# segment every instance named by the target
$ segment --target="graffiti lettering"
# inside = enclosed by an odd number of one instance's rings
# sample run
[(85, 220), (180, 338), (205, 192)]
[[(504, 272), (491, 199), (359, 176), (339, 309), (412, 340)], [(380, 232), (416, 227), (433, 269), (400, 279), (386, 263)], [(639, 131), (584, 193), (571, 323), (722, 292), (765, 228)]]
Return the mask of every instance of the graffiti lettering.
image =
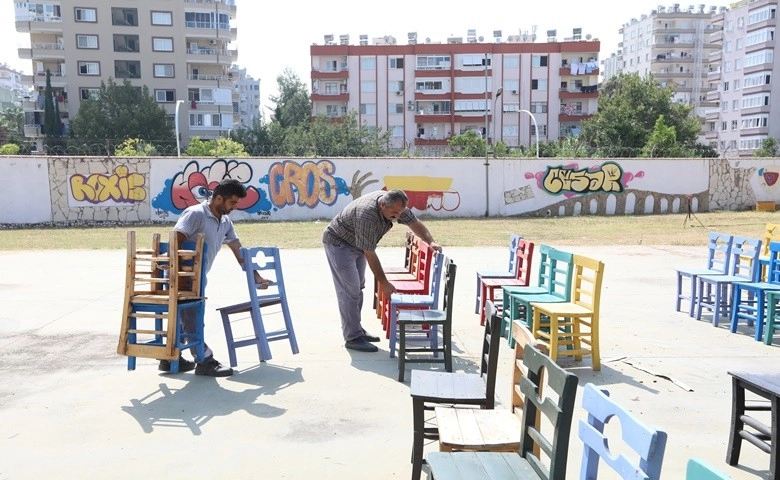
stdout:
[(279, 208), (297, 203), (298, 205), (313, 208), (320, 203), (331, 205), (335, 203), (339, 192), (337, 186), (336, 179), (332, 176), (336, 168), (331, 161), (323, 160), (318, 162), (306, 162), (301, 164), (291, 161), (274, 163), (269, 170), (269, 189), (271, 202)]
[(613, 162), (606, 162), (595, 170), (581, 169), (579, 170), (560, 166), (556, 167), (548, 167), (542, 182), (543, 189), (553, 195), (569, 192), (577, 193), (608, 192), (622, 192), (624, 188), (622, 181), (623, 172), (621, 167)]
[(108, 201), (131, 203), (136, 202), (142, 202), (146, 197), (146, 191), (144, 187), (145, 179), (143, 175), (136, 173), (129, 173), (127, 166), (119, 165), (112, 175), (94, 174), (87, 176), (76, 174), (70, 177), (71, 196), (78, 201), (85, 201), (96, 204)]

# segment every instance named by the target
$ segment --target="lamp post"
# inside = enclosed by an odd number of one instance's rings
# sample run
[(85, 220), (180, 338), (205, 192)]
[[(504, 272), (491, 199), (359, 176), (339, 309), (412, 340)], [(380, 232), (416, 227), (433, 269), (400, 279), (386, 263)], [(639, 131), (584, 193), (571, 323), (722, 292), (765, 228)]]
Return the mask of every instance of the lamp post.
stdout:
[(539, 136), (538, 127), (534, 116), (530, 111), (526, 110), (520, 110), (517, 112), (521, 113), (525, 113), (528, 114), (531, 118), (532, 122), (534, 126), (536, 142), (536, 158), (539, 158)]
[(179, 116), (180, 106), (185, 102), (182, 100), (177, 100), (175, 107), (175, 130), (177, 149), (177, 157), (181, 157), (180, 135), (179, 128)]
[(485, 191), (486, 199), (485, 217), (489, 217), (489, 157), (488, 144), (489, 116), (488, 79), (488, 53), (485, 53), (484, 63), (485, 95), (485, 125), (484, 129), (485, 151)]
[[(494, 97), (492, 113), (495, 114), (498, 98), (503, 94), (503, 88), (499, 86)], [(496, 121), (494, 118), (493, 122), (491, 140), (494, 144), (495, 143), (495, 137), (496, 139), (495, 129)], [(494, 158), (496, 157), (495, 144), (493, 149), (493, 154)]]

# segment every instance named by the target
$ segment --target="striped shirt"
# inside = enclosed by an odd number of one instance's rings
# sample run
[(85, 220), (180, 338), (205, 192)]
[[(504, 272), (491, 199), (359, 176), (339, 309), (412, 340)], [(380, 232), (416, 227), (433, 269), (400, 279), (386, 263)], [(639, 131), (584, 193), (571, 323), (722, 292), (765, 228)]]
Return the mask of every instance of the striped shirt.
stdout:
[[(387, 219), (382, 215), (379, 205), (379, 200), (387, 192), (379, 190), (367, 194), (351, 202), (335, 217), (331, 221), (323, 233), (323, 243), (336, 246), (349, 246), (362, 251), (374, 251), (381, 238), (393, 227), (393, 222)], [(407, 208), (399, 216), (398, 223), (406, 225), (414, 223), (417, 219), (413, 212)]]

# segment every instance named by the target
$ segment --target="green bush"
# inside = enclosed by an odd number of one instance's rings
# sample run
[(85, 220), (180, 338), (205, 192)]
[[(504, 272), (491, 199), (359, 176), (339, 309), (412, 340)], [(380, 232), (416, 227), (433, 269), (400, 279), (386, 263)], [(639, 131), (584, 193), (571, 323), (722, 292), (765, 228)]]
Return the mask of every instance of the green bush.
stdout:
[(0, 146), (0, 155), (18, 155), (20, 151), (20, 146), (16, 144), (11, 143), (7, 143)]

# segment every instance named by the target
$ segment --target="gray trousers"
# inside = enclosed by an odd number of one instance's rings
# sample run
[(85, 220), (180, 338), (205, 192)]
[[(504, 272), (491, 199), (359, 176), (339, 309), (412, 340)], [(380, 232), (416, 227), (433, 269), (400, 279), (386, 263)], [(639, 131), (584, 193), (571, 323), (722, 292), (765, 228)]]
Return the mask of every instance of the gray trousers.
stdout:
[(365, 285), (365, 272), (367, 263), (364, 253), (351, 247), (323, 244), (332, 275), (340, 314), (343, 337), (345, 341), (357, 339), (366, 333), (361, 324), (361, 313), (363, 302), (363, 292)]

